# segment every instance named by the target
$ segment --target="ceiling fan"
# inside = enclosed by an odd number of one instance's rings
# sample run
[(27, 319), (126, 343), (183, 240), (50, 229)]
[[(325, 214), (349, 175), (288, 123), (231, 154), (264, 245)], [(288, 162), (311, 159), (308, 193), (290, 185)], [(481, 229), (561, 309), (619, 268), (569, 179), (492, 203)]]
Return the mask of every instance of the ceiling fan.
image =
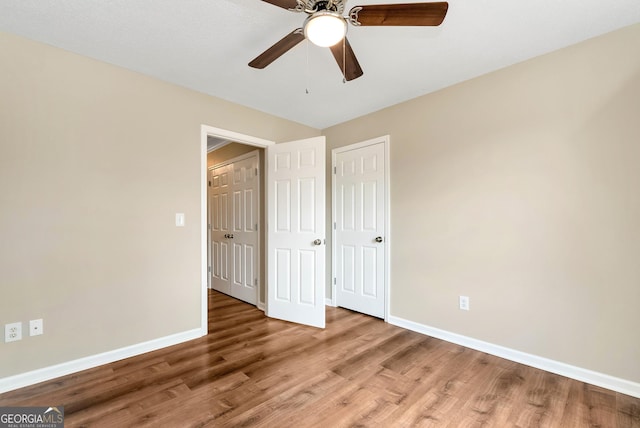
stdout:
[(345, 80), (349, 81), (362, 76), (363, 71), (346, 36), (348, 22), (355, 26), (439, 26), (445, 18), (448, 8), (448, 2), (389, 4), (381, 4), (352, 7), (347, 16), (343, 16), (346, 0), (261, 0), (293, 12), (303, 12), (308, 14), (302, 27), (294, 30), (250, 62), (249, 66), (254, 68), (263, 69), (306, 38), (318, 46), (329, 47), (344, 76)]

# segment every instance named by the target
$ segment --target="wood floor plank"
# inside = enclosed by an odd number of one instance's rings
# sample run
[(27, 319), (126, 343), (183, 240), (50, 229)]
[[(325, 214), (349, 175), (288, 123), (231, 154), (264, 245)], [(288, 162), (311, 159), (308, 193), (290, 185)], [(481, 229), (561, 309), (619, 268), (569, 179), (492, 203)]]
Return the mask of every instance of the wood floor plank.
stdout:
[[(418, 406), (413, 406), (412, 424), (424, 425), (428, 422), (445, 420), (452, 426), (484, 426), (494, 416), (493, 409), (498, 397), (495, 397), (496, 381), (504, 369), (500, 366), (488, 364), (485, 355), (472, 352), (465, 352), (460, 358), (464, 356), (469, 362), (458, 372), (446, 365), (436, 372), (437, 376), (432, 378), (435, 388), (428, 391), (436, 393), (437, 401), (426, 403), (423, 399)], [(458, 409), (454, 414), (441, 412), (443, 408)], [(471, 383), (476, 388), (468, 388)]]
[(617, 425), (621, 428), (640, 428), (640, 400), (624, 394), (616, 393), (616, 403)]
[(597, 427), (606, 426), (617, 419), (616, 398), (615, 392), (591, 385), (587, 385), (585, 389), (587, 392), (587, 399), (589, 410), (589, 425)]
[(327, 427), (558, 427), (565, 428), (600, 427), (640, 428), (640, 399), (611, 391), (522, 365), (390, 325), (378, 319), (340, 308), (326, 308), (327, 329), (317, 329), (268, 318), (258, 309), (216, 292), (209, 292), (209, 334), (205, 337), (0, 395), (0, 406), (21, 405), (64, 405), (67, 427)]
[[(309, 379), (308, 383), (297, 385), (277, 395), (226, 421), (229, 426), (237, 427), (254, 426), (285, 426), (289, 424), (295, 424), (298, 415), (313, 411), (317, 406), (318, 402), (324, 399), (327, 393), (340, 390), (343, 386), (343, 379), (331, 372), (325, 372)], [(288, 419), (283, 419), (282, 414), (289, 414), (293, 416)]]
[(555, 405), (553, 403), (562, 403), (567, 399), (569, 388), (569, 384), (568, 379), (561, 376), (528, 367), (524, 367), (521, 375), (523, 380), (522, 385), (518, 392), (520, 394), (512, 401), (520, 403), (519, 407), (513, 409), (509, 417), (511, 422), (518, 426), (553, 427), (553, 423), (561, 418), (564, 411), (563, 407)]

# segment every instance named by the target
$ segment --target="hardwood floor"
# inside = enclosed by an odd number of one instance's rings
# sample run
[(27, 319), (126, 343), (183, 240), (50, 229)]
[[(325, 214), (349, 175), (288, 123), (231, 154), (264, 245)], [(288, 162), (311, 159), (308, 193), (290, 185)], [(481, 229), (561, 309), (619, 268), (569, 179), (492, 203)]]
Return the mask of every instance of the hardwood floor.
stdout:
[(67, 427), (341, 427), (345, 426), (406, 427), (640, 427), (640, 399), (634, 398), (522, 365), (386, 324), (380, 320), (339, 308), (327, 308), (327, 329), (321, 330), (267, 318), (256, 308), (215, 292), (209, 292), (209, 334), (203, 338), (0, 395), (0, 406), (64, 404)]

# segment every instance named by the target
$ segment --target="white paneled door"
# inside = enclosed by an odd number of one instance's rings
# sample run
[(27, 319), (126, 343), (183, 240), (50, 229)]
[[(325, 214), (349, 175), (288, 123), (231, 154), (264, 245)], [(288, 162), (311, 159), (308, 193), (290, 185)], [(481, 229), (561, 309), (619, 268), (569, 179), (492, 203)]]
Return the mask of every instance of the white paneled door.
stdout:
[(211, 218), (212, 278), (212, 288), (244, 301), (255, 305), (257, 301), (259, 242), (258, 236), (259, 210), (259, 183), (257, 154), (248, 158), (237, 160), (230, 164), (214, 168), (211, 172)]
[(229, 259), (230, 253), (229, 246), (229, 242), (226, 236), (230, 233), (229, 204), (230, 195), (229, 192), (232, 168), (228, 165), (215, 168), (210, 171), (210, 203), (211, 245), (211, 274), (212, 278), (211, 285), (213, 289), (228, 294), (230, 293), (229, 268)]
[(268, 194), (268, 271), (267, 316), (324, 328), (325, 322), (325, 137), (316, 137), (310, 139), (278, 144), (268, 147), (268, 165), (267, 170)]
[(334, 269), (337, 306), (343, 307), (384, 319), (385, 311), (385, 247), (386, 243), (385, 218), (386, 211), (385, 204), (385, 143), (382, 141), (377, 143), (334, 151), (334, 194), (335, 264)]

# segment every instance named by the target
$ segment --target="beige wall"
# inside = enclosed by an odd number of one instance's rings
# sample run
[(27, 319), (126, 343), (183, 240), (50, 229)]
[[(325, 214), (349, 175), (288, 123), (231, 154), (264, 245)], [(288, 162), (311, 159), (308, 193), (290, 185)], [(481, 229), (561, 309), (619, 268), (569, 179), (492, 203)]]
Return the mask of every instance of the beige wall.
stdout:
[[(100, 62), (0, 32), (0, 325), (17, 321), (44, 318), (44, 335), (10, 343), (0, 342), (0, 378), (199, 328), (201, 303), (200, 228), (200, 125), (204, 124), (275, 141), (291, 140), (319, 135), (319, 131)], [(186, 213), (186, 228), (175, 228), (175, 212)]]
[[(324, 130), (330, 149), (383, 135), (391, 134), (391, 315), (489, 342), (640, 383), (640, 309), (640, 56), (637, 51), (640, 24)], [(456, 309), (458, 295), (470, 295), (470, 312)]]
[[(227, 161), (234, 158), (250, 152), (259, 148), (254, 146), (238, 143), (230, 143), (220, 148), (215, 150), (208, 153), (207, 158), (207, 166), (210, 167)], [(258, 149), (263, 153), (264, 149)]]

